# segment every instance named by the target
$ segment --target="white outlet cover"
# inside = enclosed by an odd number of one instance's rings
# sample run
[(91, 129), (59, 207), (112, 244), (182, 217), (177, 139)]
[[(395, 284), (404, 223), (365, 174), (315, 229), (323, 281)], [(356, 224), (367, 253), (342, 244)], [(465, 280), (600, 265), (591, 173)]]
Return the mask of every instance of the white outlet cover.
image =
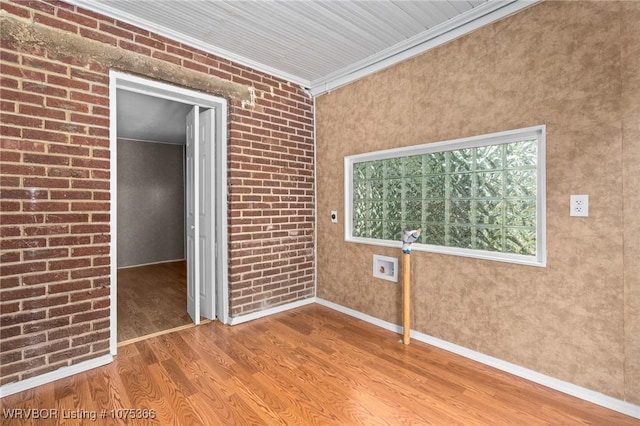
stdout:
[(331, 216), (331, 222), (333, 223), (337, 223), (338, 221), (338, 216), (337, 211), (331, 211), (330, 218)]
[(589, 195), (570, 195), (570, 216), (581, 217), (588, 217), (589, 213)]

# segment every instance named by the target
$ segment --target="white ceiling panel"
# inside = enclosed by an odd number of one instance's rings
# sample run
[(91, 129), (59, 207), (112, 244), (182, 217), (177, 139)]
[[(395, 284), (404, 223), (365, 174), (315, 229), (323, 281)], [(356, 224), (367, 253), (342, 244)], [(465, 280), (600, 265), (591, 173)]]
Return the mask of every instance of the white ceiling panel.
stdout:
[(302, 85), (316, 95), (349, 82), (442, 43), (515, 12), (535, 2), (535, 0), (371, 0), (362, 1), (334, 0), (157, 0), (153, 1), (115, 0), (66, 0), (71, 3), (141, 27), (203, 50)]

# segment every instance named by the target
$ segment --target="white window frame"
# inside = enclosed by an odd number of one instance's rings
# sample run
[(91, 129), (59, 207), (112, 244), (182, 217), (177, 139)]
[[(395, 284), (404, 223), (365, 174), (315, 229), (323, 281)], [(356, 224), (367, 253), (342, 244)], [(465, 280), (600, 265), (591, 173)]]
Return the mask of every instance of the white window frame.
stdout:
[(424, 144), (415, 146), (392, 149), (348, 156), (344, 158), (344, 188), (345, 200), (344, 221), (345, 241), (349, 242), (369, 244), (377, 246), (402, 248), (401, 240), (396, 241), (357, 237), (353, 237), (353, 166), (357, 163), (418, 155), (469, 148), (508, 143), (531, 139), (538, 139), (536, 169), (537, 188), (536, 197), (536, 255), (532, 256), (473, 249), (469, 249), (416, 243), (412, 244), (412, 250), (445, 254), (534, 266), (546, 267), (546, 153), (545, 149), (546, 141), (546, 125), (540, 125), (531, 127), (452, 140)]

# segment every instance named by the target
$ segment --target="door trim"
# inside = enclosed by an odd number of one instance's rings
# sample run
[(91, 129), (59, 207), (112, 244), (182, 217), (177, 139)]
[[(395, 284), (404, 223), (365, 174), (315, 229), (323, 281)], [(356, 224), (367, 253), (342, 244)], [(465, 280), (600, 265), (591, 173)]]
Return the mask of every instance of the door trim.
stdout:
[(215, 221), (216, 270), (215, 277), (216, 307), (216, 317), (224, 324), (229, 323), (228, 302), (228, 276), (227, 179), (227, 103), (226, 99), (161, 82), (143, 78), (111, 69), (109, 74), (110, 138), (110, 192), (112, 196), (110, 207), (110, 233), (111, 237), (110, 250), (111, 267), (110, 274), (110, 353), (114, 356), (117, 352), (117, 104), (116, 99), (117, 89), (121, 89), (175, 101), (214, 109), (217, 125), (215, 130), (216, 136), (214, 173), (215, 171), (215, 202), (216, 206)]

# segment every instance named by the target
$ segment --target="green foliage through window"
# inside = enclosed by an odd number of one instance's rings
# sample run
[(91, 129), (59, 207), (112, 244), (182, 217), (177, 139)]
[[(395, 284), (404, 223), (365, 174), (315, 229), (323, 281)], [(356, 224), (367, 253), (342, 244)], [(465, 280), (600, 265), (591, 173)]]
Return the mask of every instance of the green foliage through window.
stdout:
[(488, 145), (352, 163), (352, 237), (400, 241), (402, 228), (423, 228), (419, 243), (430, 245), (532, 256), (537, 255), (537, 196), (539, 139), (526, 139)]

